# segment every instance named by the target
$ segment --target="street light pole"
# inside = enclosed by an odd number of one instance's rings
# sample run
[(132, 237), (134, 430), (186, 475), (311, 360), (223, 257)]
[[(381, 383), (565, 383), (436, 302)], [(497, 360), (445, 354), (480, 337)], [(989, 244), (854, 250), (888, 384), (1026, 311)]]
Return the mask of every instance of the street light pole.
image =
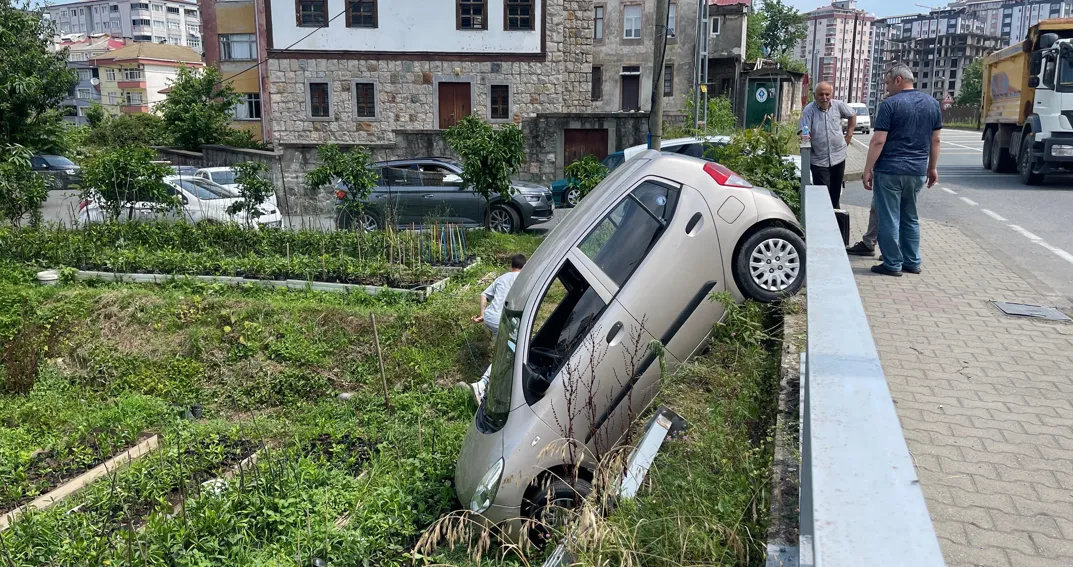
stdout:
[(653, 74), (651, 94), (650, 117), (649, 148), (659, 150), (661, 146), (663, 119), (663, 78), (667, 36), (667, 22), (669, 15), (669, 0), (656, 0), (653, 69)]

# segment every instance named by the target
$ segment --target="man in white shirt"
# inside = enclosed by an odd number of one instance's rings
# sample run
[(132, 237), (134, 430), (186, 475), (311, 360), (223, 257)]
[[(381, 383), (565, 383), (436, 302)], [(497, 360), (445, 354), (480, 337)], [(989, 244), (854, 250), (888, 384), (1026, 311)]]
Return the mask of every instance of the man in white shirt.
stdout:
[[(511, 259), (511, 270), (500, 276), (490, 285), (485, 289), (480, 298), (481, 311), (479, 315), (472, 318), (473, 322), (483, 322), (492, 333), (493, 341), (497, 338), (500, 319), (505, 301), (510, 290), (519, 273), (526, 263), (526, 257), (521, 254), (515, 254)], [(490, 374), (491, 364), (480, 379), (469, 385), (479, 405), (483, 399)]]

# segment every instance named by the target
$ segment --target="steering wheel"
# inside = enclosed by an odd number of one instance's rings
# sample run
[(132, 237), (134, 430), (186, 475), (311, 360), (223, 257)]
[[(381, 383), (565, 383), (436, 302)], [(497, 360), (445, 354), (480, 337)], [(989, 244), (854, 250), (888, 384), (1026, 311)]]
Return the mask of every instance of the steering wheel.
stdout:
[(530, 353), (538, 355), (547, 359), (554, 363), (557, 367), (562, 358), (555, 350), (542, 347), (530, 347)]

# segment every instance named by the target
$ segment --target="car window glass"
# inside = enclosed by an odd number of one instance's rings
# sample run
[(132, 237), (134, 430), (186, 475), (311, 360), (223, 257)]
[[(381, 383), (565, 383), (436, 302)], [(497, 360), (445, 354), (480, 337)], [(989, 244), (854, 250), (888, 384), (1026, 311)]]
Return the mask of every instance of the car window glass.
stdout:
[(52, 167), (68, 169), (66, 168), (72, 168), (76, 166), (73, 162), (66, 158), (61, 156), (53, 156), (55, 157), (45, 158), (45, 161), (49, 163)]
[(406, 168), (406, 169), (395, 167), (385, 167), (381, 169), (384, 185), (392, 187), (404, 187), (421, 186), (423, 181), (421, 172), (413, 169)]
[(545, 293), (538, 307), (532, 328), (533, 332), (526, 361), (525, 393), (527, 401), (531, 404), (540, 399), (547, 387), (593, 329), (606, 304), (595, 289), (588, 283), (571, 263), (567, 261)]
[(44, 169), (47, 165), (44, 159), (39, 157), (31, 157), (31, 165), (33, 169)]
[(211, 173), (211, 180), (216, 183), (221, 185), (234, 184), (235, 182), (235, 174), (231, 171), (220, 171)]
[(1055, 85), (1055, 78), (1057, 70), (1057, 62), (1055, 58), (1047, 58), (1042, 79), (1042, 86), (1048, 89), (1054, 89)]
[(620, 153), (615, 153), (607, 156), (603, 161), (603, 163), (609, 170), (613, 170), (623, 163), (624, 159), (624, 154)]
[(580, 246), (581, 251), (621, 288), (663, 232), (663, 228), (670, 222), (677, 202), (678, 190), (652, 181), (646, 181), (634, 190), (585, 237)]
[(869, 112), (867, 107), (858, 107), (854, 110), (856, 110), (856, 114), (859, 116), (867, 116)]
[(202, 179), (191, 179), (187, 178), (174, 181), (184, 189), (201, 200), (211, 200), (229, 198), (236, 198), (234, 194), (224, 188)]
[(702, 158), (704, 154), (702, 143), (691, 143), (689, 144), (684, 144), (677, 150), (679, 154), (697, 158)]

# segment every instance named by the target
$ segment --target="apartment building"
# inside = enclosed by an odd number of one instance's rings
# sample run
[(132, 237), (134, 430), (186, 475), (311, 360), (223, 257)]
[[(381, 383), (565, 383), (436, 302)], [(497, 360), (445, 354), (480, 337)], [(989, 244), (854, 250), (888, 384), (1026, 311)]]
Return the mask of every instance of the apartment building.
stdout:
[(956, 96), (960, 91), (965, 68), (976, 59), (1001, 48), (1004, 38), (969, 32), (954, 32), (935, 35), (931, 37), (913, 38), (892, 41), (890, 60), (903, 62), (909, 65), (916, 77), (916, 88), (941, 100), (947, 95)]
[(1024, 40), (1030, 27), (1042, 20), (1057, 18), (1073, 17), (1073, 0), (989, 0), (985, 1), (961, 0), (950, 3), (949, 8), (955, 8), (963, 11), (981, 23), (983, 27), (980, 33), (994, 37), (1002, 37), (1004, 41), (1003, 47), (1009, 46)]
[(47, 5), (44, 9), (50, 19), (56, 22), (58, 34), (82, 33), (87, 35), (106, 34), (136, 42), (147, 42), (189, 47), (200, 54), (202, 48), (200, 13), (196, 2), (189, 0), (152, 1), (148, 0), (90, 0), (65, 4)]
[(875, 17), (856, 7), (856, 0), (838, 0), (827, 6), (807, 13), (807, 37), (799, 41), (794, 51), (796, 58), (804, 62), (813, 85), (821, 81), (828, 81), (833, 85), (834, 97), (847, 102), (864, 102), (868, 100), (870, 84), (873, 24)]
[(110, 51), (123, 48), (125, 44), (123, 40), (106, 35), (87, 36), (83, 34), (70, 34), (59, 38), (53, 45), (54, 50), (67, 49), (67, 67), (77, 73), (78, 81), (69, 93), (68, 97), (60, 103), (65, 112), (64, 120), (81, 126), (87, 123), (84, 113), (95, 103), (101, 103), (99, 71), (93, 60)]
[(201, 0), (200, 6), (203, 24), (204, 54), (207, 65), (218, 67), (223, 77), (241, 97), (234, 110), (233, 128), (249, 131), (256, 140), (271, 140), (270, 123), (267, 118), (270, 113), (270, 93), (268, 75), (262, 62), (268, 58), (266, 37), (265, 2), (250, 0)]
[(150, 43), (135, 43), (126, 47), (100, 55), (91, 61), (99, 69), (102, 104), (105, 110), (113, 114), (124, 113), (148, 113), (153, 106), (166, 98), (165, 90), (176, 76), (181, 66), (202, 67), (201, 56), (188, 47)]

